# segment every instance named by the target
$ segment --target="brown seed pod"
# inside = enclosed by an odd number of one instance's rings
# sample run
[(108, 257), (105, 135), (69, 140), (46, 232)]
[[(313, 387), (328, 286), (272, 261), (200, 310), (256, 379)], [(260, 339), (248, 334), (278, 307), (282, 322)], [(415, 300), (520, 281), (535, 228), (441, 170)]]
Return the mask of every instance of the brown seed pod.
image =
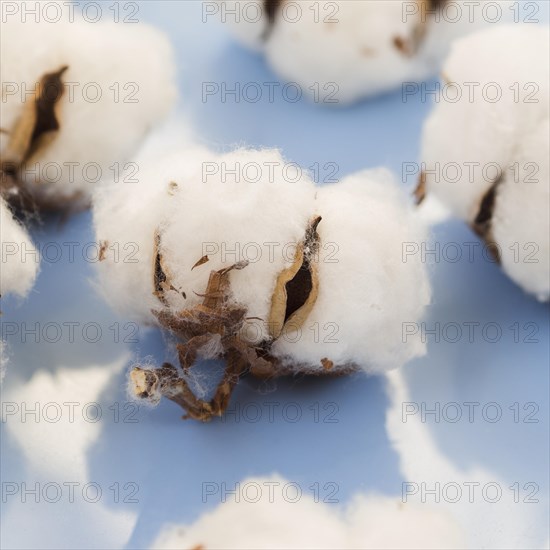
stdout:
[(315, 256), (319, 246), (319, 237), (317, 229), (322, 217), (316, 217), (307, 229), (304, 241), (297, 246), (293, 264), (282, 272), (277, 279), (272, 299), (271, 309), (269, 317), (269, 328), (272, 338), (277, 339), (286, 327), (296, 329), (300, 328), (312, 309), (317, 298), (319, 285)]
[(60, 127), (59, 119), (57, 111), (57, 105), (64, 92), (64, 87), (62, 76), (67, 70), (69, 66), (64, 66), (56, 71), (44, 74), (40, 79), (38, 93), (33, 101), (26, 103), (23, 111), (12, 130), (6, 131), (10, 136), (7, 147), (2, 153), (2, 158), (0, 164), (0, 170), (16, 175), (22, 164), (40, 148), (47, 145), (55, 136)]
[[(26, 190), (20, 178), (21, 171), (24, 167), (26, 162), (42, 150), (48, 147), (57, 136), (61, 125), (58, 111), (61, 98), (64, 94), (64, 86), (63, 75), (68, 70), (68, 66), (64, 65), (57, 70), (43, 75), (40, 79), (38, 85), (38, 91), (33, 100), (26, 103), (13, 128), (3, 130), (9, 137), (8, 143), (1, 153), (0, 164), (0, 189), (2, 196), (16, 208), (29, 211), (36, 210), (38, 205), (44, 211), (59, 209), (59, 203), (45, 199), (39, 201)], [(78, 191), (67, 202), (77, 202), (81, 195)]]

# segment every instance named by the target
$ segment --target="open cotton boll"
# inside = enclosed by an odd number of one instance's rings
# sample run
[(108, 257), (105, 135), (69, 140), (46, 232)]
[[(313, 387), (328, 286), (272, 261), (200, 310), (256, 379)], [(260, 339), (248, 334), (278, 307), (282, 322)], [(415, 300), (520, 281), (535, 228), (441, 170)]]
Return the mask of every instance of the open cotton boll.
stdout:
[[(94, 218), (97, 237), (105, 249), (104, 260), (99, 265), (102, 289), (108, 301), (124, 313), (146, 321), (155, 321), (151, 310), (165, 306), (175, 311), (200, 305), (212, 270), (219, 270), (247, 260), (249, 264), (239, 277), (232, 277), (231, 290), (235, 302), (245, 304), (250, 317), (267, 318), (276, 275), (290, 262), (282, 248), (291, 247), (303, 239), (311, 212), (315, 189), (311, 180), (288, 165), (276, 150), (256, 151), (240, 150), (221, 156), (202, 148), (196, 147), (151, 160), (149, 164), (137, 160), (140, 170), (139, 183), (123, 182), (107, 186), (98, 192), (94, 206)], [(110, 250), (124, 246), (136, 252), (129, 261), (119, 258)], [(169, 287), (160, 289), (159, 270), (169, 277)], [(206, 255), (209, 260), (193, 269), (195, 264)], [(261, 326), (263, 337), (268, 336), (265, 327)], [(246, 178), (248, 169), (254, 181)], [(158, 257), (159, 264), (155, 274), (155, 261)]]
[[(9, 199), (53, 209), (82, 207), (88, 204), (92, 189), (102, 177), (116, 176), (121, 179), (133, 173), (133, 168), (125, 164), (151, 127), (167, 115), (176, 99), (173, 53), (167, 39), (160, 31), (142, 23), (87, 22), (75, 8), (72, 17), (65, 2), (56, 2), (61, 18), (55, 22), (41, 16), (38, 23), (31, 15), (22, 23), (23, 3), (13, 4), (21, 8), (13, 15), (8, 15), (2, 26), (1, 41), (2, 84), (0, 161), (2, 171), (11, 184), (3, 192)], [(36, 2), (28, 2), (28, 9), (35, 8)]]
[(218, 18), (229, 24), (237, 39), (246, 45), (263, 51), (269, 64), (287, 81), (299, 84), (304, 94), (322, 104), (347, 103), (395, 88), (407, 81), (418, 82), (434, 74), (445, 57), (451, 41), (483, 24), (483, 13), (481, 7), (473, 11), (464, 0), (449, 2), (442, 0), (394, 1), (380, 0), (358, 1), (328, 1), (306, 0), (298, 2), (288, 2), (284, 0), (218, 0), (218, 5), (211, 5), (206, 9), (210, 18)]
[(278, 476), (266, 478), (248, 478), (237, 485), (241, 501), (231, 500), (206, 513), (191, 525), (165, 527), (151, 548), (157, 550), (218, 550), (239, 548), (243, 550), (254, 549), (363, 549), (448, 549), (466, 547), (463, 535), (451, 517), (424, 506), (405, 504), (396, 499), (379, 496), (367, 496), (359, 495), (345, 508), (337, 507), (314, 501), (310, 494), (295, 499), (296, 488), (286, 480)]
[[(550, 293), (550, 218), (549, 131), (550, 33), (548, 27), (528, 25), (499, 27), (477, 33), (457, 41), (443, 69), (444, 77), (449, 83), (446, 95), (454, 101), (441, 98), (424, 126), (422, 149), (423, 172), (417, 193), (420, 200), (427, 194), (433, 194), (447, 206), (453, 214), (465, 220), (491, 248), (505, 271), (518, 285), (541, 300), (548, 300)], [(480, 83), (475, 89), (467, 87), (467, 83)]]
[(358, 364), (368, 372), (378, 372), (401, 366), (409, 360), (425, 354), (425, 345), (419, 337), (403, 339), (403, 323), (419, 321), (430, 299), (430, 290), (425, 267), (420, 260), (403, 259), (404, 243), (417, 243), (426, 241), (426, 234), (407, 206), (389, 171), (381, 169), (361, 172), (347, 178), (340, 183), (318, 189), (315, 209), (322, 220), (318, 227), (321, 244), (318, 261), (319, 293), (315, 304), (305, 323), (297, 333), (290, 326), (287, 333), (273, 345), (273, 354), (283, 360), (321, 366), (321, 359), (326, 357), (335, 365)]
[(39, 254), (26, 231), (13, 216), (4, 200), (0, 198), (0, 232), (1, 260), (0, 297), (9, 294), (14, 294), (22, 298), (26, 296), (32, 287), (37, 276), (39, 265)]
[[(396, 186), (385, 171), (364, 172), (351, 177), (341, 184), (317, 190), (308, 174), (292, 163), (287, 163), (276, 150), (257, 151), (241, 149), (221, 156), (197, 147), (140, 164), (139, 182), (112, 184), (101, 190), (94, 201), (94, 218), (97, 237), (101, 243), (100, 282), (106, 299), (124, 313), (145, 322), (156, 323), (177, 336), (180, 363), (186, 373), (198, 358), (224, 357), (228, 368), (211, 401), (196, 399), (185, 381), (169, 363), (159, 369), (137, 368), (132, 371), (133, 388), (137, 396), (157, 400), (160, 393), (181, 404), (192, 418), (204, 420), (223, 413), (238, 377), (248, 372), (261, 378), (293, 374), (339, 374), (360, 370), (375, 372), (397, 367), (426, 351), (422, 341), (402, 338), (403, 322), (418, 322), (430, 297), (424, 265), (403, 261), (403, 243), (424, 241), (424, 236), (403, 204)], [(133, 251), (131, 260), (113, 252), (128, 247)]]

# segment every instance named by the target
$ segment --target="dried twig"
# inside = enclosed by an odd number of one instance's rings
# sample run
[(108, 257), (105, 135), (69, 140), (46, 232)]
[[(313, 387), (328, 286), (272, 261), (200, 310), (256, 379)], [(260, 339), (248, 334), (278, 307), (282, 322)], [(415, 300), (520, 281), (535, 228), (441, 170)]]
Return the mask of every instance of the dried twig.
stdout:
[[(191, 308), (175, 312), (169, 307), (166, 292), (176, 291), (162, 261), (160, 232), (155, 233), (154, 275), (153, 279), (154, 293), (165, 307), (157, 311), (153, 311), (160, 325), (175, 335), (180, 341), (177, 348), (182, 377), (176, 367), (166, 363), (159, 369), (135, 367), (130, 375), (134, 395), (157, 402), (161, 395), (168, 398), (185, 408), (187, 414), (183, 417), (206, 421), (215, 416), (221, 416), (227, 408), (231, 394), (240, 377), (248, 373), (260, 378), (270, 378), (292, 373), (295, 369), (281, 363), (270, 354), (271, 346), (285, 329), (296, 330), (304, 323), (317, 299), (318, 283), (316, 256), (319, 246), (319, 236), (316, 230), (322, 218), (317, 217), (308, 226), (304, 239), (297, 247), (293, 263), (279, 275), (273, 295), (269, 320), (270, 339), (254, 346), (239, 336), (247, 319), (245, 308), (231, 301), (230, 272), (247, 268), (248, 262), (241, 262), (217, 271), (211, 271), (205, 292), (198, 295), (203, 298), (202, 303)], [(225, 360), (226, 365), (223, 377), (210, 400), (198, 399), (189, 386), (186, 379), (197, 360), (204, 355)], [(321, 363), (323, 368), (322, 373), (333, 374), (334, 363), (329, 358), (322, 358)], [(192, 268), (205, 264), (207, 260), (204, 256)]]

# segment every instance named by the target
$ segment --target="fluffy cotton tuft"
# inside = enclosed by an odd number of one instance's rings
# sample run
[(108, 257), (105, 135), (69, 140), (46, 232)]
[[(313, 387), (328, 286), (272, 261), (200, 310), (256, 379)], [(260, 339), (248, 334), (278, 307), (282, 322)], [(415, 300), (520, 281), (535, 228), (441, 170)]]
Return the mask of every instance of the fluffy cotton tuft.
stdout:
[(400, 366), (415, 357), (424, 355), (426, 346), (419, 338), (403, 338), (403, 323), (420, 321), (430, 298), (430, 289), (425, 267), (420, 261), (404, 258), (403, 250), (406, 243), (418, 243), (426, 240), (426, 234), (406, 204), (390, 173), (383, 169), (363, 171), (346, 178), (340, 183), (319, 188), (316, 195), (315, 212), (323, 218), (318, 227), (321, 243), (319, 254), (319, 296), (305, 324), (298, 333), (290, 331), (275, 343), (273, 353), (284, 360), (320, 366), (321, 359), (326, 357), (336, 365), (357, 364), (369, 372), (379, 372)]
[[(0, 198), (0, 244), (1, 254), (0, 277), (0, 297), (9, 294), (14, 294), (23, 298), (29, 293), (35, 281), (39, 268), (39, 254), (26, 231), (12, 215), (11, 211), (2, 198)], [(0, 339), (0, 382), (3, 380), (8, 362), (8, 347), (4, 341)]]
[[(440, 100), (425, 124), (421, 157), (424, 171), (422, 192), (435, 195), (457, 216), (469, 223), (478, 234), (497, 251), (504, 270), (514, 282), (541, 300), (548, 300), (550, 293), (550, 211), (549, 126), (550, 36), (548, 27), (525, 25), (521, 26), (503, 26), (481, 32), (457, 41), (443, 69), (444, 78), (456, 89), (447, 92), (446, 97), (456, 97), (456, 90), (462, 91), (462, 97), (457, 101)], [(479, 83), (475, 90), (466, 88), (465, 83)]]
[[(24, 8), (36, 9), (36, 2), (20, 2), (15, 14), (8, 14), (2, 26), (1, 43), (2, 86), (0, 154), (3, 170), (15, 179), (12, 193), (18, 193), (42, 207), (63, 208), (69, 205), (76, 207), (87, 205), (93, 186), (102, 178), (117, 174), (120, 179), (132, 177), (134, 167), (125, 165), (146, 133), (169, 112), (176, 99), (173, 53), (167, 39), (160, 31), (141, 23), (113, 23), (113, 13), (104, 7), (101, 21), (89, 22), (75, 9), (69, 9), (68, 2), (50, 2), (47, 14), (40, 15), (38, 23), (30, 14), (22, 23)], [(42, 130), (31, 137), (36, 100), (40, 97), (45, 100), (44, 114), (33, 123)]]
[[(285, 79), (300, 85), (304, 94), (309, 94), (316, 101), (324, 104), (347, 103), (398, 87), (402, 82), (418, 82), (434, 74), (447, 54), (452, 40), (481, 26), (487, 18), (479, 5), (474, 11), (463, 0), (450, 2), (433, 0), (403, 1), (372, 0), (366, 1), (330, 1), (305, 0), (298, 2), (287, 2), (283, 0), (218, 0), (219, 7), (215, 14), (211, 7), (209, 16), (228, 23), (236, 38), (247, 46), (262, 51), (273, 69)], [(499, 11), (506, 17), (507, 10), (504, 4)]]
[[(164, 309), (176, 314), (202, 305), (211, 273), (238, 264), (228, 275), (231, 305), (245, 310), (245, 319), (239, 337), (254, 348), (268, 349), (281, 368), (293, 372), (347, 371), (358, 367), (371, 372), (397, 367), (426, 351), (420, 339), (402, 339), (403, 322), (418, 322), (431, 297), (424, 264), (403, 260), (402, 249), (405, 242), (422, 242), (426, 237), (401, 199), (397, 188), (386, 171), (361, 172), (334, 186), (317, 189), (307, 173), (284, 160), (277, 150), (254, 151), (241, 149), (221, 156), (197, 147), (140, 165), (139, 183), (109, 184), (95, 196), (94, 215), (96, 234), (102, 246), (104, 260), (99, 263), (100, 286), (107, 301), (128, 316), (153, 324), (158, 319), (151, 311)], [(281, 280), (296, 282), (299, 290), (288, 290), (287, 312), (282, 330), (274, 330), (275, 301), (287, 296), (280, 292)], [(213, 357), (215, 344), (202, 345), (201, 356)], [(293, 297), (298, 302), (297, 317), (287, 314)], [(159, 265), (162, 269), (162, 293), (154, 283)], [(316, 225), (318, 240), (313, 239), (312, 220), (323, 218)], [(304, 263), (296, 262), (297, 250), (303, 248)], [(286, 272), (301, 266), (303, 270), (284, 279)], [(303, 269), (310, 265), (309, 283)]]
[(0, 222), (1, 236), (0, 240), (1, 256), (0, 295), (13, 294), (23, 298), (28, 294), (35, 281), (39, 266), (39, 256), (37, 251), (25, 229), (15, 220), (3, 199), (0, 199)]
[[(294, 169), (292, 177), (300, 177), (294, 184), (282, 175), (287, 165), (277, 151), (256, 151), (240, 150), (221, 156), (199, 147), (182, 150), (154, 160), (148, 164), (138, 161), (140, 168), (139, 183), (114, 184), (101, 189), (95, 198), (94, 215), (97, 238), (107, 246), (106, 260), (99, 264), (102, 287), (108, 301), (128, 315), (146, 322), (155, 320), (150, 310), (162, 306), (153, 293), (153, 264), (155, 249), (155, 233), (160, 232), (162, 240), (160, 248), (165, 271), (171, 274), (173, 287), (182, 292), (172, 290), (165, 294), (171, 308), (175, 310), (192, 307), (202, 302), (201, 294), (206, 288), (210, 271), (227, 267), (244, 259), (251, 259), (259, 249), (260, 258), (231, 278), (231, 288), (236, 301), (246, 304), (252, 317), (267, 318), (276, 275), (289, 263), (281, 249), (287, 245), (291, 247), (302, 239), (310, 216), (315, 194), (314, 184)], [(137, 251), (127, 262), (122, 254), (120, 262), (108, 251), (113, 244)], [(194, 264), (206, 254), (210, 258), (207, 263), (192, 270)], [(260, 176), (256, 183), (245, 179), (245, 170), (250, 170), (250, 177)], [(263, 243), (272, 243), (275, 252), (270, 259), (269, 246)], [(237, 169), (239, 181), (230, 173)]]
[(379, 496), (357, 496), (344, 510), (315, 501), (311, 496), (304, 496), (294, 503), (284, 497), (284, 488), (288, 482), (278, 476), (267, 478), (253, 478), (242, 481), (239, 485), (241, 492), (251, 495), (238, 502), (230, 501), (205, 514), (190, 526), (174, 526), (165, 528), (152, 546), (155, 550), (232, 549), (303, 549), (307, 548), (324, 549), (438, 549), (465, 548), (465, 542), (462, 533), (452, 518), (427, 506), (406, 504), (396, 499)]

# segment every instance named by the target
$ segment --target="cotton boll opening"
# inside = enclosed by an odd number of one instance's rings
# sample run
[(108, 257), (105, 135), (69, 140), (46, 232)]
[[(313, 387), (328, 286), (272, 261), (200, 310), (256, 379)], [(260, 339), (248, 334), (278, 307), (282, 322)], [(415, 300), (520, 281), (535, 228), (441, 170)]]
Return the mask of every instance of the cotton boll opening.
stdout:
[(297, 328), (299, 329), (307, 318), (317, 299), (319, 284), (317, 263), (315, 257), (319, 247), (319, 236), (317, 232), (317, 227), (321, 221), (321, 217), (316, 217), (307, 228), (303, 242), (297, 246), (292, 265), (282, 271), (277, 277), (271, 301), (268, 324), (271, 338), (278, 338), (286, 327)]

